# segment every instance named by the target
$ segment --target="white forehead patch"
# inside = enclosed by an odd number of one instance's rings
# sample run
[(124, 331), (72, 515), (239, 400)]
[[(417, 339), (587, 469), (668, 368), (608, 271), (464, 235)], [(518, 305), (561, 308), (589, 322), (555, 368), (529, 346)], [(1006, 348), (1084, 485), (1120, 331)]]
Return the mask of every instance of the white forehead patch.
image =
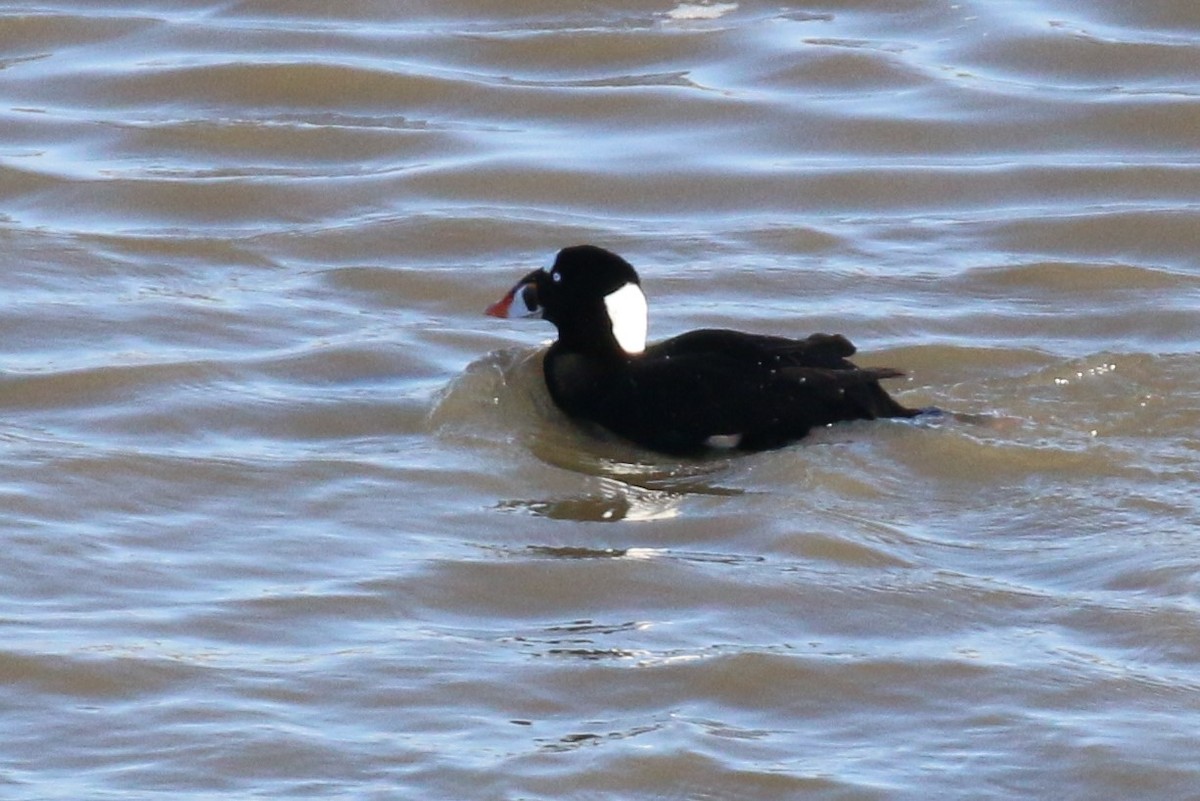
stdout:
[(645, 349), (648, 326), (648, 311), (645, 296), (637, 284), (630, 282), (605, 296), (604, 301), (614, 336), (621, 348), (628, 354), (642, 353)]

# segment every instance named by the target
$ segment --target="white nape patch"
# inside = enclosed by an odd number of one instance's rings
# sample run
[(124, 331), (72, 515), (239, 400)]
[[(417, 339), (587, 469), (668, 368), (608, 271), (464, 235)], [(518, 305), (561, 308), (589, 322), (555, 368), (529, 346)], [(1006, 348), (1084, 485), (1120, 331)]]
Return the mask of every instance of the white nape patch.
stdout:
[(637, 284), (630, 282), (605, 296), (604, 301), (614, 336), (622, 349), (630, 355), (645, 351), (648, 326), (648, 310), (645, 296)]
[(708, 447), (716, 449), (736, 449), (740, 445), (744, 435), (740, 434), (712, 435), (706, 439), (705, 443)]

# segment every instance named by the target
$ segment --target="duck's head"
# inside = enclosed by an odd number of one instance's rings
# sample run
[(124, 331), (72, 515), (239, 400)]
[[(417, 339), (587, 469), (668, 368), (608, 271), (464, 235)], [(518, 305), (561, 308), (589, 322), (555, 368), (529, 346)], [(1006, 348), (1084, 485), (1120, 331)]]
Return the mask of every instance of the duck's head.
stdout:
[(558, 328), (560, 343), (582, 349), (605, 348), (613, 344), (626, 354), (638, 354), (645, 349), (648, 323), (646, 302), (637, 273), (629, 263), (616, 254), (597, 246), (581, 245), (561, 249), (550, 267), (532, 271), (518, 282), (506, 295), (486, 310), (487, 315), (498, 317), (540, 317), (553, 323)]

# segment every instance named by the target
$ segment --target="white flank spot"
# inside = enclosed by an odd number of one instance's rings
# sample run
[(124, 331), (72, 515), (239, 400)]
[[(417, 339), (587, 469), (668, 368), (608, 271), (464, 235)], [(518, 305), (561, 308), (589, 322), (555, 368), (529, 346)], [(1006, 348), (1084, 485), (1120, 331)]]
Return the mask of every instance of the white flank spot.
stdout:
[(705, 443), (708, 447), (716, 449), (734, 449), (740, 446), (743, 434), (729, 434), (727, 435), (712, 435), (705, 440)]
[(688, 3), (682, 3), (667, 13), (668, 18), (674, 20), (707, 20), (716, 19), (739, 8), (737, 3), (716, 3), (710, 4)]
[(648, 312), (646, 299), (639, 286), (630, 282), (604, 297), (604, 302), (614, 336), (621, 348), (628, 354), (642, 353), (645, 349), (648, 325)]

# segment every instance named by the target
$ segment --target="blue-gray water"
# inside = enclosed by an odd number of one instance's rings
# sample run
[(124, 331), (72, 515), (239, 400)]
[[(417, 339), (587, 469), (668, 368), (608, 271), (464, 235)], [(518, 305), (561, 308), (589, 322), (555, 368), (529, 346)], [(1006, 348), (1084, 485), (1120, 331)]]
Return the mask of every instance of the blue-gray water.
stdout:
[[(875, 0), (808, 6), (773, 3), (321, 2), (45, 2), (0, 7), (0, 798), (33, 800), (270, 798), (467, 799), (1196, 799), (1200, 792), (1200, 10), (1194, 0), (1123, 2)], [(860, 363), (908, 370), (893, 387), (904, 404), (940, 406), (972, 418), (842, 425), (770, 454), (680, 462), (593, 437), (558, 416), (539, 382), (537, 355), (550, 327), (489, 319), (480, 313), (520, 276), (578, 241), (610, 246), (639, 266), (651, 303), (651, 338), (711, 324), (777, 334), (844, 333), (860, 346)]]

